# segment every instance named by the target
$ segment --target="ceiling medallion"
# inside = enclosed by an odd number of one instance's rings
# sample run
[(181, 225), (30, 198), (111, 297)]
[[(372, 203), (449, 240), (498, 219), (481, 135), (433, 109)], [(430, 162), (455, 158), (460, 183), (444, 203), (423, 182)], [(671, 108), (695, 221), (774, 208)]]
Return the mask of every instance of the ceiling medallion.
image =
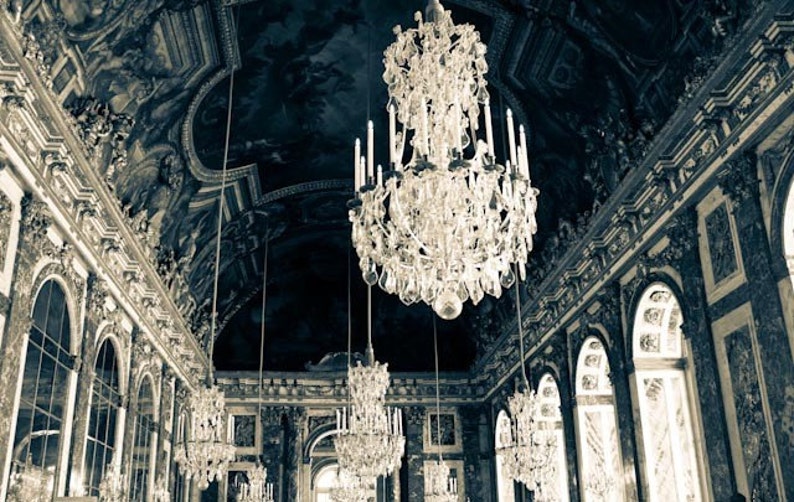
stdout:
[[(384, 51), (384, 78), (389, 92), (389, 169), (374, 165), (374, 135), (372, 121), (368, 122), (366, 155), (362, 155), (360, 139), (355, 142), (355, 198), (349, 202), (353, 241), (365, 281), (397, 296), (408, 305), (424, 300), (442, 319), (455, 319), (462, 311), (463, 302), (469, 299), (476, 304), (487, 294), (497, 297), (516, 280), (511, 264), (518, 263), (522, 281), (525, 277), (525, 264), (532, 249), (538, 191), (530, 183), (526, 134), (521, 126), (517, 145), (512, 113), (507, 109), (508, 158), (503, 166), (496, 162), (487, 83), (486, 47), (471, 24), (456, 25), (437, 0), (429, 0), (424, 23), (420, 12), (415, 13), (418, 27), (405, 31), (395, 26), (396, 41)], [(485, 132), (483, 141), (480, 121), (481, 105)], [(407, 144), (412, 152), (404, 152)]]

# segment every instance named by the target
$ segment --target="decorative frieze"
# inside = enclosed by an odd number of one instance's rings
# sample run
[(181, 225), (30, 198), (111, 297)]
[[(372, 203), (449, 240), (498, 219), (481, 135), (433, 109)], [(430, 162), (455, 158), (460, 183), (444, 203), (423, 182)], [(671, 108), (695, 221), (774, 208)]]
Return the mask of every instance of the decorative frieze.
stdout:
[(750, 151), (737, 155), (725, 164), (723, 171), (719, 175), (719, 184), (723, 191), (731, 200), (736, 205), (741, 205), (752, 197), (757, 196), (759, 181), (758, 177), (756, 157), (753, 152)]

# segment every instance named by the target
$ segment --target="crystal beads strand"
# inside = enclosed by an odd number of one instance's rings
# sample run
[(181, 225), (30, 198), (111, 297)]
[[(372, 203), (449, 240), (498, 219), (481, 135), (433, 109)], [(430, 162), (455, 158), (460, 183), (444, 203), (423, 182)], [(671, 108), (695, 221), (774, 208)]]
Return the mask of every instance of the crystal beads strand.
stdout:
[[(354, 156), (355, 198), (349, 203), (352, 238), (365, 282), (397, 295), (407, 305), (422, 301), (432, 306), (439, 316), (448, 320), (458, 316), (466, 299), (476, 304), (487, 294), (499, 297), (503, 287), (509, 287), (515, 278), (510, 264), (518, 263), (522, 280), (536, 227), (535, 215), (537, 190), (531, 186), (525, 132), (521, 126), (517, 145), (511, 111), (506, 111), (509, 157), (504, 166), (496, 163), (488, 93), (486, 87), (486, 49), (473, 25), (457, 25), (436, 0), (430, 0), (425, 21), (417, 12), (418, 27), (404, 31), (395, 27), (396, 41), (384, 51), (384, 77), (389, 93), (389, 167), (385, 172), (374, 164), (374, 131), (371, 121), (368, 125), (366, 155), (362, 154), (360, 141), (356, 139)], [(485, 139), (481, 139), (480, 106), (484, 106)], [(406, 143), (413, 150), (404, 165)]]

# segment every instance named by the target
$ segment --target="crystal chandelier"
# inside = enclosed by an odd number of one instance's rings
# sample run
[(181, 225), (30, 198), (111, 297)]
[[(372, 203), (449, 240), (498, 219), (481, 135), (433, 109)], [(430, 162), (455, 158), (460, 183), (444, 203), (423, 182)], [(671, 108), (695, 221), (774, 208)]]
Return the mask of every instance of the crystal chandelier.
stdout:
[(336, 479), (330, 493), (330, 498), (332, 502), (367, 502), (369, 495), (367, 488), (367, 484), (359, 477), (349, 472), (345, 469), (339, 468), (337, 474)]
[[(506, 113), (509, 157), (504, 166), (496, 163), (488, 92), (486, 88), (486, 48), (472, 24), (456, 25), (437, 0), (429, 0), (424, 23), (420, 12), (415, 13), (418, 27), (404, 31), (398, 26), (394, 29), (398, 39), (384, 51), (384, 79), (388, 87), (390, 167), (385, 171), (374, 163), (373, 122), (368, 122), (366, 156), (362, 156), (360, 139), (355, 142), (355, 198), (349, 203), (352, 238), (365, 282), (378, 285), (389, 294), (396, 294), (407, 305), (424, 300), (443, 319), (454, 319), (461, 313), (463, 302), (470, 298), (475, 305), (487, 294), (497, 297), (516, 280), (510, 264), (518, 263), (522, 280), (525, 276), (525, 264), (532, 249), (538, 191), (531, 186), (526, 136), (521, 126), (517, 145), (511, 110)], [(480, 105), (484, 105), (485, 138), (483, 142), (480, 124)], [(404, 151), (407, 142), (413, 151), (407, 156)], [(403, 129), (397, 132), (397, 121)]]
[(523, 389), (518, 389), (508, 399), (508, 406), (511, 417), (511, 432), (504, 447), (504, 461), (503, 468), (505, 476), (521, 483), (535, 493), (536, 500), (544, 500), (545, 489), (550, 489), (550, 482), (554, 477), (554, 454), (556, 450), (556, 440), (554, 434), (549, 431), (541, 429), (541, 403), (536, 391), (531, 388), (526, 372), (525, 365), (519, 282), (515, 283), (515, 302), (520, 353), (520, 361)]
[(450, 469), (439, 455), (439, 460), (433, 463), (429, 464), (425, 474), (427, 477), (425, 499), (426, 502), (455, 502), (458, 500), (457, 485), (457, 480), (450, 477)]
[(186, 407), (190, 417), (189, 439), (175, 451), (174, 459), (188, 477), (197, 481), (200, 490), (205, 490), (213, 480), (221, 481), (228, 469), (229, 463), (234, 460), (235, 447), (227, 442), (224, 424), (225, 414), (225, 400), (223, 392), (215, 385), (200, 387), (191, 394)]
[[(388, 364), (375, 361), (371, 330), (371, 287), (368, 287), (368, 342), (366, 352), (366, 364), (362, 365), (359, 360), (354, 368), (348, 361), (349, 402), (347, 407), (337, 410), (336, 414), (337, 424), (334, 446), (342, 469), (362, 479), (374, 479), (380, 476), (386, 476), (399, 469), (405, 446), (401, 410), (385, 406), (385, 397), (389, 382)], [(351, 351), (348, 346), (348, 358)]]
[(121, 469), (115, 462), (111, 461), (105, 470), (103, 477), (99, 485), (99, 500), (102, 502), (123, 502), (126, 498), (126, 490), (128, 486), (128, 480), (126, 475), (122, 474)]
[(236, 498), (237, 502), (274, 502), (274, 488), (272, 483), (267, 482), (267, 472), (264, 466), (259, 465), (248, 471), (248, 478), (247, 482), (241, 484), (239, 492)]
[(388, 475), (400, 468), (405, 444), (400, 410), (385, 406), (385, 395), (389, 380), (387, 365), (373, 361), (370, 365), (362, 366), (360, 362), (348, 370), (348, 378), (351, 397), (351, 403), (337, 412), (337, 432), (334, 445), (341, 467), (352, 474), (365, 479)]

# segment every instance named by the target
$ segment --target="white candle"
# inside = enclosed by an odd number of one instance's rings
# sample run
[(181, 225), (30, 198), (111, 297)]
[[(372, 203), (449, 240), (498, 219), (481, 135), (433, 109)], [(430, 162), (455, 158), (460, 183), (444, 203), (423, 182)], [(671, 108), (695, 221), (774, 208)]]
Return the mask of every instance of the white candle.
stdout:
[(457, 117), (456, 124), (456, 140), (455, 142), (456, 148), (462, 157), (462, 125), (461, 125), (463, 118), (462, 108), (459, 101), (459, 99), (456, 95), (455, 101), (456, 113)]
[(379, 164), (377, 167), (377, 184), (378, 186), (382, 186), (383, 182), (382, 170), (382, 166)]
[(527, 143), (524, 125), (520, 125), (519, 130), (519, 138), (520, 142), (521, 154), (519, 158), (519, 166), (521, 175), (528, 178), (528, 163), (527, 156), (528, 152), (527, 147)]
[(336, 429), (338, 433), (341, 427), (341, 422), (340, 411), (338, 408), (336, 411)]
[(374, 176), (374, 126), (372, 120), (368, 121), (367, 130), (368, 143), (367, 144), (367, 175), (368, 181), (372, 180)]
[(390, 163), (394, 166), (396, 163), (396, 125), (395, 110), (394, 105), (389, 105), (389, 145)]
[(426, 102), (422, 99), (421, 107), (422, 121), (422, 139), (421, 143), (424, 148), (423, 154), (428, 155), (430, 154), (429, 149), (429, 122), (427, 106)]
[(493, 131), (492, 129), (491, 114), (489, 102), (486, 102), (484, 108), (485, 117), (486, 133), (486, 139), (488, 147), (488, 153), (492, 158), (494, 154)]
[(354, 180), (354, 192), (357, 192), (359, 187), (360, 173), (360, 168), (361, 168), (359, 163), (360, 159), (360, 139), (356, 137), (354, 151), (355, 152), (354, 157), (354, 165), (355, 169)]
[(361, 178), (359, 184), (359, 188), (367, 183), (366, 176), (366, 171), (365, 167), (366, 165), (366, 161), (365, 156), (362, 155), (360, 159), (360, 172)]
[(509, 148), (509, 155), (511, 163), (515, 166), (517, 164), (516, 153), (515, 134), (512, 113), (510, 109), (507, 109), (506, 116), (507, 126), (508, 130)]

